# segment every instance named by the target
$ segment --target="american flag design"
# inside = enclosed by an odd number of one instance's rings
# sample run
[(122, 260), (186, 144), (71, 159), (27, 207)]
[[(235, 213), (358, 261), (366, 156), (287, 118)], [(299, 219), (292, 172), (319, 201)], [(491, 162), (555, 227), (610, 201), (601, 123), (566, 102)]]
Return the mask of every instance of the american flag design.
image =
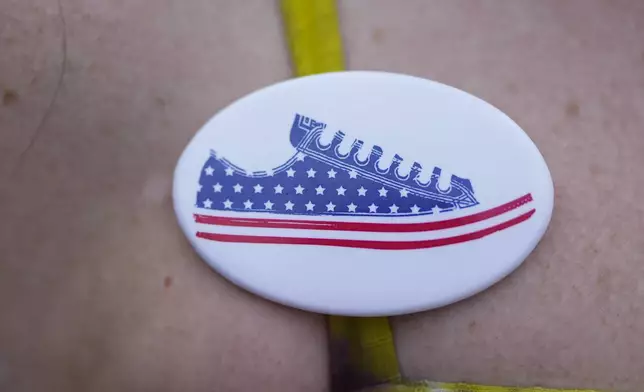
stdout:
[[(201, 169), (195, 203), (198, 212), (193, 217), (202, 229), (195, 234), (205, 240), (228, 242), (334, 246), (392, 250), (415, 249), (449, 245), (475, 240), (509, 228), (530, 218), (536, 210), (528, 208), (533, 199), (529, 192), (501, 205), (481, 210), (471, 180), (446, 173), (438, 165), (428, 170), (416, 162), (410, 162), (397, 155), (386, 159), (382, 147), (366, 145), (363, 141), (348, 138), (343, 131), (328, 132), (326, 124), (296, 113), (290, 132), (290, 140), (295, 152), (281, 165), (270, 170), (247, 172), (213, 150)], [(448, 218), (450, 213), (458, 210), (479, 208), (471, 214)]]

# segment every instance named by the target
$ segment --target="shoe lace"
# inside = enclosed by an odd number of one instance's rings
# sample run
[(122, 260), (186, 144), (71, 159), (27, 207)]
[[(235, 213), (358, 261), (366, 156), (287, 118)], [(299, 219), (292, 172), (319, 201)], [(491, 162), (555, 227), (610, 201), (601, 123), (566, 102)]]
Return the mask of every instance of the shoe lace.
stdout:
[[(320, 149), (327, 150), (335, 145), (334, 152), (337, 157), (341, 159), (346, 159), (353, 155), (354, 162), (363, 167), (372, 164), (377, 173), (385, 174), (393, 170), (395, 174), (402, 182), (412, 177), (421, 185), (429, 185), (434, 170), (424, 168), (421, 164), (414, 160), (404, 159), (397, 154), (382, 148), (372, 143), (367, 143), (362, 140), (347, 136), (343, 131), (335, 131), (328, 127), (320, 133), (315, 141)], [(447, 191), (451, 186), (451, 175), (441, 170), (437, 185), (440, 191)]]

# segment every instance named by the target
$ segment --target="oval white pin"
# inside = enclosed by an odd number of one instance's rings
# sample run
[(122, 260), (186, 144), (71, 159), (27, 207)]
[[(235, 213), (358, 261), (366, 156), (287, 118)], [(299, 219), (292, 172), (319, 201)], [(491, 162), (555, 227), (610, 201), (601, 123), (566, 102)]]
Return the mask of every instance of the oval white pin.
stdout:
[(535, 247), (547, 228), (553, 208), (553, 183), (543, 157), (525, 132), (501, 111), (474, 96), (442, 84), (410, 76), (376, 72), (340, 72), (294, 79), (259, 90), (237, 101), (215, 115), (190, 142), (176, 165), (173, 189), (175, 211), (185, 235), (206, 262), (237, 285), (279, 303), (319, 313), (362, 316), (403, 314), (440, 307), (484, 290), (517, 268)]

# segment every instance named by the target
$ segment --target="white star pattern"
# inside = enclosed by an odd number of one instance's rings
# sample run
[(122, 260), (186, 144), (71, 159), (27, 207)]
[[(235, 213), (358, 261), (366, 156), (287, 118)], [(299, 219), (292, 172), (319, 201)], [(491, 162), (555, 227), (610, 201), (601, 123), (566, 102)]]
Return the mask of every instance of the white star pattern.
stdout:
[[(201, 180), (196, 182), (197, 206), (206, 209), (225, 211), (262, 211), (285, 214), (328, 215), (344, 215), (395, 216), (427, 214), (441, 214), (447, 211), (440, 203), (416, 193), (416, 187), (407, 187), (405, 183), (398, 186), (380, 181), (368, 175), (364, 177), (359, 167), (345, 166), (319, 165), (318, 159), (304, 160), (310, 157), (298, 152), (284, 171), (285, 176), (279, 171), (246, 172), (224, 162), (208, 162), (202, 167)], [(275, 177), (271, 178), (266, 176), (275, 172)], [(307, 162), (293, 164), (297, 160)], [(357, 179), (353, 183), (350, 179)]]
[(267, 176), (272, 177), (274, 176), (274, 171), (271, 169), (270, 169), (266, 171), (267, 175)]

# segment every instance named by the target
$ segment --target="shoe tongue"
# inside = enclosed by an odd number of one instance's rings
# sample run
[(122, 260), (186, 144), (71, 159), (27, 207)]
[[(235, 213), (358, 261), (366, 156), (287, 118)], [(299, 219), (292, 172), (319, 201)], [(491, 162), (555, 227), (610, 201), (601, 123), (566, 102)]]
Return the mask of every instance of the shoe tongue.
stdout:
[(326, 124), (314, 120), (314, 119), (300, 115), (301, 114), (296, 114), (293, 123), (291, 127), (290, 137), (290, 141), (292, 146), (297, 148), (309, 135), (316, 132), (320, 132), (326, 128)]

